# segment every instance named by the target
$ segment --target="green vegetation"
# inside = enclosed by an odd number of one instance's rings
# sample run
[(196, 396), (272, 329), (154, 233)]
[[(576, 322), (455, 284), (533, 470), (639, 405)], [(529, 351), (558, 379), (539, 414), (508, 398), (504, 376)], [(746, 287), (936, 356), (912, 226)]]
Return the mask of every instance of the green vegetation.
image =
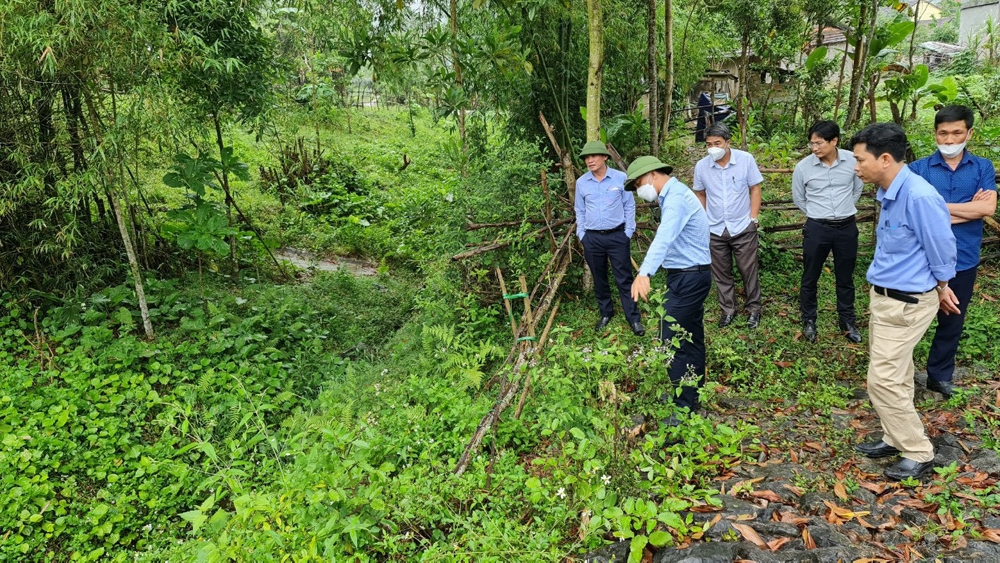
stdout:
[[(856, 399), (867, 365), (867, 350), (844, 342), (834, 327), (832, 275), (821, 278), (820, 346), (803, 342), (798, 333), (798, 266), (794, 233), (770, 233), (761, 240), (765, 315), (758, 332), (715, 328), (716, 305), (708, 300), (709, 378), (702, 395), (705, 411), (666, 431), (655, 422), (676, 413), (660, 400), (672, 347), (636, 337), (616, 318), (607, 337), (592, 334), (594, 313), (578, 255), (562, 273), (551, 264), (571, 220), (569, 189), (585, 122), (588, 13), (583, 3), (453, 0), (448, 6), (383, 1), (143, 0), (0, 3), (0, 385), (0, 561), (560, 561), (618, 540), (628, 540), (631, 562), (652, 550), (704, 540), (713, 524), (696, 516), (721, 506), (721, 492), (746, 498), (755, 483), (730, 481), (741, 467), (790, 461), (822, 474), (796, 477), (795, 486), (817, 492), (870, 490), (861, 473), (832, 477), (829, 468), (846, 464), (859, 431), (875, 429)], [(970, 147), (980, 155), (1000, 153), (998, 35), (988, 29), (966, 53), (933, 70), (910, 62), (906, 44), (957, 35), (955, 21), (913, 26), (904, 7), (887, 17), (888, 2), (675, 2), (651, 6), (606, 0), (602, 132), (627, 159), (659, 146), (682, 180), (701, 153), (686, 125), (687, 94), (707, 70), (741, 62), (740, 136), (764, 167), (789, 168), (803, 156), (802, 132), (814, 118), (849, 119), (852, 132), (871, 118), (906, 123), (916, 157), (933, 151), (930, 103), (973, 104), (982, 118)], [(958, 360), (968, 373), (961, 392), (945, 404), (919, 399), (944, 429), (1000, 451), (1000, 416), (990, 380), (1000, 365), (1000, 279), (992, 256), (984, 267)], [(992, 513), (1000, 499), (994, 483), (953, 465), (907, 490), (935, 508), (937, 520), (909, 529), (911, 537), (991, 538), (990, 532), (968, 523)], [(499, 267), (511, 292), (561, 281), (557, 314), (537, 356), (516, 346), (496, 275)], [(532, 382), (488, 432), (463, 474), (454, 471), (478, 425), (510, 382)], [(802, 35), (845, 21), (849, 47), (802, 53)], [(646, 37), (664, 37), (671, 16), (673, 65), (646, 74)], [(295, 269), (281, 256), (363, 264), (359, 272)], [(839, 63), (862, 43), (876, 47), (855, 75), (838, 77)], [(767, 173), (764, 200), (787, 200), (789, 175)], [(761, 217), (765, 227), (797, 222), (799, 213), (771, 206)], [(652, 139), (648, 105), (655, 119), (672, 109), (660, 139)], [(671, 102), (645, 98), (650, 80), (671, 91)], [(656, 299), (643, 310), (650, 329), (660, 311)], [(869, 246), (864, 246), (856, 275), (861, 288)], [(668, 49), (657, 40), (652, 57), (662, 62)], [(523, 370), (508, 368), (521, 351)]]

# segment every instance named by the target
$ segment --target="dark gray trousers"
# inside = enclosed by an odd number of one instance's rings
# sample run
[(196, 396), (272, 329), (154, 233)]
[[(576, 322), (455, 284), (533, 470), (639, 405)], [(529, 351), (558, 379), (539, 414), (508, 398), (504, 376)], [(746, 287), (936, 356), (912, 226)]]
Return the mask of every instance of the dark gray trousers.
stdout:
[(758, 232), (752, 223), (747, 229), (735, 236), (731, 236), (726, 229), (721, 236), (712, 234), (710, 239), (711, 267), (712, 277), (716, 284), (719, 304), (723, 314), (735, 315), (737, 311), (735, 284), (732, 267), (735, 257), (736, 266), (742, 278), (745, 292), (745, 309), (750, 313), (759, 313), (761, 308), (761, 293), (759, 279), (759, 268), (757, 255), (758, 247)]

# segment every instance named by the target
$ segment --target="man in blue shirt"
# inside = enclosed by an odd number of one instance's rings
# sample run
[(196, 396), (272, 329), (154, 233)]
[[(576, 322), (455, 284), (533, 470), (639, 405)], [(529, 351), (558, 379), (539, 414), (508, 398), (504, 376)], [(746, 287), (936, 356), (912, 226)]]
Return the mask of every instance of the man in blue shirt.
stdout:
[(937, 317), (938, 323), (927, 362), (927, 388), (951, 398), (955, 389), (952, 379), (955, 366), (955, 358), (977, 275), (983, 231), (983, 217), (993, 215), (996, 210), (997, 196), (994, 165), (990, 160), (972, 155), (965, 147), (972, 134), (975, 114), (966, 106), (946, 106), (935, 115), (935, 135), (938, 151), (909, 165), (910, 169), (928, 181), (946, 201), (951, 217), (951, 228), (957, 243), (957, 272), (948, 284), (959, 300), (959, 314), (948, 314), (941, 310)]
[[(660, 267), (666, 270), (668, 291), (664, 309), (667, 316), (673, 319), (660, 321), (659, 339), (669, 343), (675, 335), (675, 324), (690, 335), (690, 340), (681, 335), (680, 344), (668, 369), (669, 376), (675, 386), (681, 386), (680, 393), (674, 396), (675, 405), (694, 411), (699, 407), (698, 388), (703, 382), (705, 371), (704, 302), (711, 288), (711, 259), (709, 247), (710, 236), (707, 215), (699, 200), (688, 187), (670, 175), (673, 169), (652, 156), (638, 157), (629, 167), (625, 189), (635, 193), (646, 202), (657, 201), (661, 214), (660, 224), (632, 286), (631, 295), (633, 299), (645, 299), (650, 289), (650, 278)], [(681, 385), (681, 380), (686, 377), (695, 379), (695, 385)], [(666, 420), (666, 425), (677, 425), (676, 415)], [(669, 400), (671, 395), (665, 393), (660, 400)]]
[(707, 212), (711, 237), (712, 275), (717, 287), (718, 299), (721, 311), (719, 326), (726, 327), (734, 321), (737, 310), (735, 284), (732, 269), (734, 259), (743, 281), (745, 292), (745, 307), (748, 313), (747, 328), (756, 329), (760, 321), (761, 299), (758, 257), (758, 219), (761, 203), (761, 184), (763, 179), (752, 154), (730, 147), (731, 132), (724, 123), (716, 122), (705, 129), (707, 156), (696, 163), (693, 178), (693, 190)]
[(957, 299), (947, 282), (955, 276), (956, 247), (948, 210), (943, 199), (931, 185), (907, 167), (904, 161), (907, 141), (903, 128), (891, 123), (876, 123), (865, 128), (852, 138), (857, 176), (879, 187), (875, 197), (882, 205), (876, 232), (876, 250), (866, 277), (870, 284), (870, 362), (867, 376), (868, 394), (882, 424), (883, 438), (879, 441), (855, 445), (855, 450), (871, 458), (891, 457), (902, 453), (902, 459), (883, 473), (888, 479), (898, 480), (919, 477), (932, 468), (934, 451), (914, 406), (913, 349), (926, 331), (938, 310), (958, 314)]
[(595, 330), (600, 333), (609, 323), (614, 313), (607, 271), (609, 261), (615, 279), (623, 311), (634, 333), (640, 337), (645, 334), (638, 308), (631, 295), (633, 276), (630, 252), (630, 240), (636, 228), (635, 219), (635, 201), (632, 195), (624, 191), (625, 173), (606, 166), (610, 154), (602, 141), (591, 141), (586, 144), (580, 154), (589, 170), (576, 181), (575, 210), (577, 225), (577, 235), (584, 248), (584, 255), (594, 279), (594, 291), (601, 315)]

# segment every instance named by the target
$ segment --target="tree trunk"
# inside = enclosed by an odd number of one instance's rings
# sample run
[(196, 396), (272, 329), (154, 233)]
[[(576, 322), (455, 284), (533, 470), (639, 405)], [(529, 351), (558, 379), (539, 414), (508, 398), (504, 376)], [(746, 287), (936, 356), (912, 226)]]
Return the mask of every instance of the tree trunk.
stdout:
[[(463, 89), (462, 68), (460, 61), (457, 42), (458, 28), (457, 0), (450, 0), (450, 27), (452, 39), (452, 54), (456, 85), (461, 90)], [(468, 153), (468, 144), (466, 128), (466, 114), (465, 107), (460, 107), (458, 113), (458, 123), (463, 155), (461, 171), (462, 176), (467, 175), (467, 170), (466, 161)]]
[(657, 45), (657, 23), (656, 18), (657, 0), (648, 0), (648, 37), (647, 56), (649, 91), (649, 100), (648, 104), (650, 131), (650, 154), (659, 156), (659, 114), (658, 77), (656, 65)]
[(119, 203), (116, 197), (111, 197), (111, 200), (116, 220), (126, 251), (131, 270), (134, 278), (137, 298), (139, 304), (144, 330), (147, 340), (152, 340), (154, 335), (149, 314), (147, 301), (145, 296), (140, 267), (138, 262), (136, 253)]
[(848, 54), (845, 46), (844, 52), (841, 61), (837, 85), (835, 105), (833, 117), (833, 121), (837, 121), (842, 101), (842, 91), (846, 65), (846, 61), (848, 58)]
[(748, 119), (746, 114), (749, 110), (747, 102), (748, 97), (747, 72), (747, 68), (749, 56), (749, 31), (744, 31), (742, 39), (742, 43), (739, 73), (738, 79), (739, 83), (739, 93), (737, 101), (737, 114), (738, 122), (741, 134), (741, 149), (748, 150), (747, 139)]
[[(226, 166), (224, 164), (221, 174), (221, 183), (225, 196), (225, 200), (227, 216), (227, 226), (231, 228), (233, 226), (232, 213), (232, 209), (234, 202), (228, 180), (228, 174)], [(224, 148), (224, 143), (222, 135), (220, 121), (217, 112), (213, 114), (213, 120), (215, 128), (217, 145), (220, 152), (220, 161), (224, 160), (223, 152)], [(236, 238), (234, 233), (229, 238), (232, 265), (234, 273), (239, 273), (239, 266), (236, 254)]]
[(665, 140), (670, 128), (670, 123), (672, 112), (672, 104), (674, 84), (675, 80), (674, 75), (673, 25), (672, 4), (672, 0), (664, 0), (665, 4), (665, 17), (664, 21), (665, 25), (665, 64), (664, 68), (665, 74), (665, 82), (663, 96), (663, 123), (660, 136), (661, 143)]
[(861, 89), (865, 74), (865, 63), (867, 56), (867, 44), (865, 40), (868, 35), (867, 25), (868, 19), (869, 2), (865, 1), (860, 4), (859, 16), (855, 36), (856, 40), (854, 52), (847, 117), (844, 124), (845, 129), (850, 129), (859, 118), (859, 100), (861, 96)]
[(600, 140), (601, 95), (604, 55), (604, 41), (603, 18), (601, 0), (587, 0), (589, 40), (589, 54), (587, 101), (587, 141)]

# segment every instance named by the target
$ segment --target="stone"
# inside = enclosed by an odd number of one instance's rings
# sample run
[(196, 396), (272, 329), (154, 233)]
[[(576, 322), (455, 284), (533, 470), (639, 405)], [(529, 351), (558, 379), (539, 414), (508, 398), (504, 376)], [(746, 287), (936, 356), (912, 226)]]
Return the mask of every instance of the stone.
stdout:
[(935, 465), (943, 467), (960, 460), (963, 452), (960, 448), (946, 445), (940, 445), (935, 448), (935, 457), (934, 459)]
[(945, 432), (930, 441), (936, 446), (944, 446), (959, 447), (959, 442), (957, 437), (953, 434)]
[(653, 556), (653, 563), (730, 563), (736, 559), (741, 543), (729, 542), (694, 543), (690, 548), (679, 550), (668, 548), (661, 549)]
[(832, 525), (818, 518), (813, 518), (811, 522), (807, 525), (809, 532), (817, 546), (822, 548), (831, 547), (843, 547), (852, 545), (851, 540), (841, 533)]
[(902, 521), (910, 526), (919, 527), (925, 526), (928, 522), (928, 518), (927, 514), (913, 508), (907, 507), (902, 509), (899, 515)]
[(802, 514), (818, 514), (828, 510), (823, 501), (837, 502), (836, 497), (829, 493), (823, 492), (807, 492), (800, 497), (799, 502), (799, 509)]
[(630, 548), (630, 541), (623, 541), (606, 546), (588, 554), (584, 555), (581, 561), (584, 563), (625, 563), (628, 559)]
[(985, 450), (980, 454), (973, 459), (968, 463), (977, 470), (994, 475), (1000, 474), (1000, 457), (994, 450)]
[(875, 503), (877, 499), (876, 495), (870, 491), (866, 489), (860, 487), (852, 493), (852, 496), (863, 503), (870, 505)]
[(765, 521), (763, 522), (749, 522), (749, 525), (760, 534), (764, 536), (773, 536), (794, 538), (799, 537), (801, 533), (798, 527), (792, 524), (780, 522), (771, 522)]
[(1000, 529), (1000, 517), (994, 516), (986, 516), (981, 519), (981, 523), (984, 528), (991, 529)]
[(927, 375), (926, 371), (915, 371), (914, 376), (914, 380), (918, 387), (926, 387)]

